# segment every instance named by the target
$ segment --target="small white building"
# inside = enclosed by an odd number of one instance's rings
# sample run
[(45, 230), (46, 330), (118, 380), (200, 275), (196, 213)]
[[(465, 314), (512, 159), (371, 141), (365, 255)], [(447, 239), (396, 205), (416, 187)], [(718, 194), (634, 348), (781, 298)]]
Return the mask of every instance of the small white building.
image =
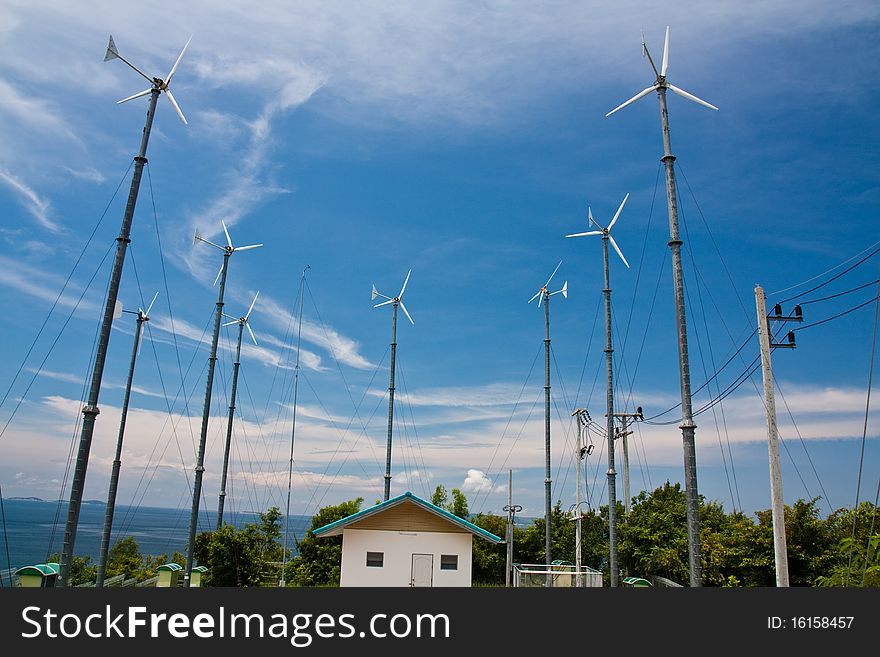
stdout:
[(312, 531), (315, 537), (343, 536), (340, 587), (470, 587), (472, 582), (472, 541), (475, 536), (496, 543), (504, 543), (503, 539), (411, 493), (411, 491)]

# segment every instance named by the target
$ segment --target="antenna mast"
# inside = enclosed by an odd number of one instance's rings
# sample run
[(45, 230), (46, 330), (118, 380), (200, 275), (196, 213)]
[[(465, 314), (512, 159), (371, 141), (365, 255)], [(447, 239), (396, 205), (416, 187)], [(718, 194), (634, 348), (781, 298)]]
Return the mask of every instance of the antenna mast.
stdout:
[(306, 271), (311, 268), (308, 264), (301, 274), (300, 289), (300, 302), (298, 326), (297, 347), (294, 381), (293, 402), (293, 419), (291, 435), (290, 455), (288, 465), (288, 477), (287, 496), (285, 516), (285, 529), (282, 556), (282, 565), (279, 586), (283, 588), (286, 586), (285, 573), (287, 550), (287, 542), (289, 530), (289, 515), (292, 481), (292, 473), (294, 458), (294, 450), (297, 412), (298, 382), (300, 366), (300, 354), (303, 311), (305, 275)]

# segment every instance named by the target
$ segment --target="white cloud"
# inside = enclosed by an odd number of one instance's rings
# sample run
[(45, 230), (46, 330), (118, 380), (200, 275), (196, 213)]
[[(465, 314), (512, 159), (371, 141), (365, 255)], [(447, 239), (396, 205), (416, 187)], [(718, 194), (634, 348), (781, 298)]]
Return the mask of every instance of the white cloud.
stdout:
[(20, 200), (23, 201), (23, 206), (37, 221), (42, 226), (53, 232), (59, 232), (62, 228), (49, 217), (50, 203), (40, 196), (20, 179), (5, 171), (0, 170), (0, 180), (16, 193)]
[(475, 469), (468, 469), (466, 477), (460, 489), (466, 493), (487, 493), (493, 491), (493, 484), (483, 471)]

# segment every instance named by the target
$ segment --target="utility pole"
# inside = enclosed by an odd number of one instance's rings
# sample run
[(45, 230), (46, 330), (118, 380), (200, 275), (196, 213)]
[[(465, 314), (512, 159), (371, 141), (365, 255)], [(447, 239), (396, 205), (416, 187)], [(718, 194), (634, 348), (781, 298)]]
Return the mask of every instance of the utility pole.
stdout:
[(761, 357), (765, 407), (768, 431), (768, 450), (771, 492), (771, 505), (773, 525), (776, 583), (777, 587), (789, 587), (789, 580), (783, 499), (774, 389), (771, 360), (771, 348), (792, 348), (796, 347), (794, 334), (791, 330), (787, 336), (788, 343), (773, 343), (769, 321), (802, 321), (802, 311), (799, 305), (795, 306), (793, 316), (782, 316), (781, 306), (777, 304), (774, 308), (773, 315), (768, 317), (766, 313), (766, 304), (764, 290), (759, 286), (755, 286), (755, 292), (758, 326), (758, 333)]
[(617, 431), (616, 437), (621, 439), (621, 443), (623, 452), (623, 474), (624, 504), (625, 514), (629, 514), (631, 507), (630, 473), (627, 436), (632, 434), (633, 432), (627, 429), (629, 419), (643, 420), (642, 408), (638, 407), (636, 413), (615, 413), (614, 416), (622, 420), (622, 428)]
[(511, 587), (512, 583), (513, 557), (514, 529), (514, 524), (515, 514), (523, 509), (521, 505), (513, 505), (512, 500), (512, 470), (509, 470), (508, 497), (508, 504), (502, 509), (508, 513), (506, 532), (506, 547), (507, 555), (506, 560), (505, 583), (506, 587)]
[(581, 491), (582, 469), (581, 463), (591, 450), (583, 446), (582, 433), (591, 419), (587, 410), (579, 407), (571, 414), (576, 418), (577, 432), (575, 456), (576, 464), (576, 502), (573, 510), (575, 515), (576, 529), (575, 552), (576, 574), (576, 587), (581, 588), (583, 584), (582, 569), (582, 532)]

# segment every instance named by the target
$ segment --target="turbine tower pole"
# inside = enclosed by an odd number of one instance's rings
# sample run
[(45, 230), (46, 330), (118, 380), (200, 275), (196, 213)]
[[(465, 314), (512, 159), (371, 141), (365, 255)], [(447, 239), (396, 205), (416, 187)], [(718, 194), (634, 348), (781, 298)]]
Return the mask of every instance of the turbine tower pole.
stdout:
[(398, 302), (391, 303), (393, 309), (392, 314), (392, 329), (390, 375), (388, 417), (386, 455), (386, 466), (384, 478), (384, 501), (389, 500), (390, 496), (391, 469), (392, 449), (393, 417), (393, 409), (395, 386), (396, 346), (397, 348), (396, 333)]
[(223, 525), (223, 519), (226, 491), (227, 476), (236, 398), (238, 373), (240, 366), (240, 361), (241, 347), (244, 327), (247, 320), (244, 318), (238, 320), (238, 333), (234, 365), (230, 400), (223, 463), (221, 474), (221, 482), (218, 503), (217, 523), (216, 527), (218, 531)]
[(95, 583), (96, 588), (102, 588), (104, 583), (107, 559), (112, 528), (121, 462), (121, 457), (123, 442), (131, 391), (137, 356), (139, 352), (141, 336), (144, 322), (149, 321), (149, 308), (146, 313), (141, 311), (137, 312), (136, 328), (120, 419), (115, 457), (113, 461), (106, 508)]
[(189, 588), (191, 580), (191, 575), (194, 562), (194, 546), (196, 534), (204, 469), (204, 460), (213, 386), (214, 372), (217, 359), (217, 351), (228, 268), (229, 259), (233, 252), (231, 248), (224, 251), (224, 258), (220, 274), (220, 283), (215, 315), (214, 326), (209, 360), (202, 420), (194, 479), (192, 504), (187, 546), (186, 564), (183, 583), (183, 588)]
[(545, 551), (547, 570), (547, 586), (550, 586), (551, 579), (550, 567), (552, 562), (551, 549), (551, 448), (550, 409), (550, 317), (549, 313), (550, 295), (545, 289), (544, 295), (545, 313), (545, 384), (544, 388), (545, 394), (545, 495)]
[(695, 432), (696, 425), (693, 419), (688, 351), (681, 250), (682, 242), (679, 232), (677, 193), (674, 165), (675, 157), (672, 153), (670, 138), (667, 105), (667, 89), (691, 101), (717, 111), (717, 107), (672, 84), (667, 81), (669, 30), (667, 26), (661, 68), (657, 69), (643, 39), (642, 48), (656, 76), (655, 83), (605, 115), (610, 115), (654, 91), (658, 94), (660, 109), (664, 155), (660, 160), (664, 163), (670, 233), (669, 245), (672, 255), (672, 261), (681, 395), (682, 419), (681, 425), (684, 459), (690, 573), (690, 587), (702, 587), (702, 576), (699, 519), (699, 497), (697, 487)]
[(606, 371), (606, 427), (608, 447), (608, 464), (607, 477), (609, 508), (609, 563), (610, 587), (617, 587), (619, 576), (618, 567), (616, 475), (615, 464), (614, 425), (613, 370), (613, 351), (612, 336), (610, 270), (609, 264), (608, 245), (610, 236), (608, 230), (602, 234), (604, 266), (604, 284), (606, 343), (605, 347)]
[(134, 168), (129, 195), (117, 241), (117, 247), (106, 298), (87, 402), (82, 411), (83, 417), (80, 438), (72, 482), (60, 565), (59, 584), (64, 587), (68, 584), (89, 457), (96, 419), (99, 412), (98, 403), (109, 341), (127, 247), (130, 241), (131, 227), (144, 165), (147, 161), (146, 153), (157, 102), (160, 94), (160, 87), (154, 86), (151, 91), (149, 104), (139, 150), (134, 159)]
[(695, 438), (695, 424), (693, 417), (683, 278), (681, 251), (682, 242), (679, 232), (677, 193), (674, 166), (675, 159), (671, 147), (665, 86), (661, 85), (657, 90), (659, 98), (664, 152), (662, 160), (665, 170), (670, 235), (669, 246), (671, 250), (678, 347), (682, 413), (681, 433), (683, 443), (690, 572), (690, 587), (702, 587), (702, 577), (698, 488), (697, 481)]

